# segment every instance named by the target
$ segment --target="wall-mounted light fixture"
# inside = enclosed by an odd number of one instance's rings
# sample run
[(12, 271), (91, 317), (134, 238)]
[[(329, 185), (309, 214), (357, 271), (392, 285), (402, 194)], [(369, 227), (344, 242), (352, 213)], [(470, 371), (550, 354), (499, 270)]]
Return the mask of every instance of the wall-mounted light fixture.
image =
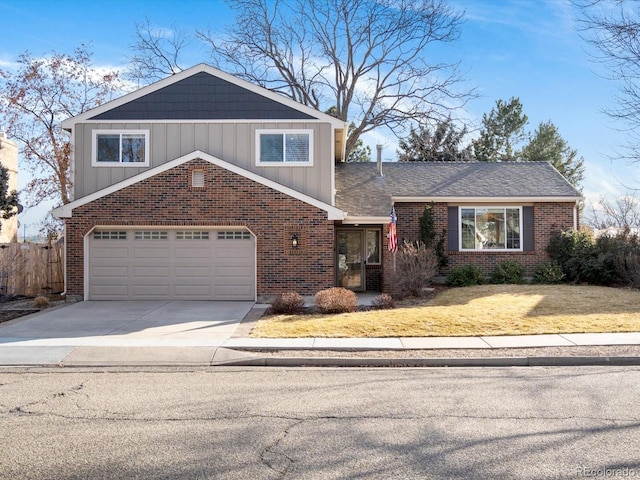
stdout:
[(299, 246), (299, 239), (298, 234), (294, 233), (291, 237), (291, 245), (293, 249), (297, 249)]

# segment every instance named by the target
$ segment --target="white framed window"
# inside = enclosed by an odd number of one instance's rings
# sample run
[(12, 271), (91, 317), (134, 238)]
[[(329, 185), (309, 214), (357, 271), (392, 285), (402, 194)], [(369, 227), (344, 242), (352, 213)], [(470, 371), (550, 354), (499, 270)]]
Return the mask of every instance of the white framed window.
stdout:
[(522, 207), (490, 207), (459, 207), (459, 243), (462, 251), (479, 251), (483, 250), (502, 251), (523, 251)]
[(259, 130), (256, 130), (256, 165), (263, 166), (309, 166), (313, 165), (313, 130)]
[(149, 130), (126, 130), (122, 131), (112, 130), (93, 130), (92, 161), (92, 166), (125, 166), (140, 167), (149, 165)]

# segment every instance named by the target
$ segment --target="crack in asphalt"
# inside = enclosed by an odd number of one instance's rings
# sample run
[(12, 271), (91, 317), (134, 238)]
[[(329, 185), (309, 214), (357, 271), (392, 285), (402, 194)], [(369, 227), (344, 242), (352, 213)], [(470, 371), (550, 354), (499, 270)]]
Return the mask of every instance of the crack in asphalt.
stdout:
[(260, 461), (270, 469), (280, 475), (279, 478), (284, 479), (292, 465), (296, 462), (294, 459), (282, 451), (278, 451), (278, 448), (289, 435), (292, 429), (308, 421), (305, 419), (299, 419), (283, 430), (281, 432), (274, 441), (267, 445), (265, 447), (260, 454)]

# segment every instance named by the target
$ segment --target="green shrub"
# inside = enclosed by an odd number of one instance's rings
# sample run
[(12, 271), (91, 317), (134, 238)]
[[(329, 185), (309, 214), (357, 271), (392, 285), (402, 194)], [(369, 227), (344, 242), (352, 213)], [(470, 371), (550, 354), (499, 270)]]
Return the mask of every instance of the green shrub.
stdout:
[(396, 255), (396, 265), (393, 274), (393, 281), (402, 295), (418, 297), (423, 294), (423, 289), (428, 286), (436, 275), (438, 270), (438, 260), (436, 254), (422, 242), (413, 243), (405, 242)]
[(498, 284), (521, 284), (525, 283), (524, 276), (524, 268), (521, 263), (516, 260), (506, 260), (496, 265), (491, 277), (491, 283)]
[(275, 314), (296, 314), (301, 312), (304, 307), (304, 300), (298, 293), (292, 292), (287, 292), (278, 295), (271, 304), (271, 312)]
[(426, 205), (424, 210), (419, 219), (419, 241), (425, 244), (426, 247), (434, 251), (438, 259), (438, 267), (445, 267), (448, 263), (448, 258), (445, 251), (445, 242), (447, 231), (445, 228), (440, 233), (436, 233), (434, 207), (435, 209), (435, 202), (432, 202), (428, 205)]
[(375, 310), (391, 309), (395, 308), (395, 303), (393, 297), (387, 294), (383, 293), (372, 300), (372, 308)]
[(565, 274), (563, 273), (561, 265), (556, 261), (551, 261), (538, 264), (533, 274), (532, 283), (539, 284), (559, 284), (564, 280)]
[(315, 296), (315, 302), (322, 313), (343, 313), (352, 312), (357, 309), (357, 296), (353, 291), (340, 287), (335, 287), (319, 291)]
[(552, 259), (559, 263), (568, 281), (581, 282), (602, 285), (609, 285), (617, 283), (624, 283), (627, 273), (621, 268), (623, 264), (620, 259), (640, 249), (638, 237), (624, 233), (617, 235), (604, 235), (594, 239), (588, 230), (572, 230), (554, 235), (551, 239), (548, 249)]
[(446, 282), (447, 285), (453, 287), (463, 287), (467, 286), (480, 285), (484, 283), (484, 279), (480, 267), (474, 264), (455, 267), (447, 277)]

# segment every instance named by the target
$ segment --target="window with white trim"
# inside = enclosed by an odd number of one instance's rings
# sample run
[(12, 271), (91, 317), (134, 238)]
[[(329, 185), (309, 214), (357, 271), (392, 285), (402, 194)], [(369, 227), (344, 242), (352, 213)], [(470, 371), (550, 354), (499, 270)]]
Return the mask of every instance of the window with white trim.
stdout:
[(256, 164), (263, 166), (309, 166), (313, 164), (313, 130), (256, 130)]
[(462, 251), (483, 250), (521, 251), (523, 243), (522, 236), (522, 207), (460, 207), (459, 225), (460, 229), (460, 243)]
[(149, 130), (128, 130), (124, 131), (106, 130), (93, 130), (92, 166), (130, 166), (137, 167), (149, 165)]

